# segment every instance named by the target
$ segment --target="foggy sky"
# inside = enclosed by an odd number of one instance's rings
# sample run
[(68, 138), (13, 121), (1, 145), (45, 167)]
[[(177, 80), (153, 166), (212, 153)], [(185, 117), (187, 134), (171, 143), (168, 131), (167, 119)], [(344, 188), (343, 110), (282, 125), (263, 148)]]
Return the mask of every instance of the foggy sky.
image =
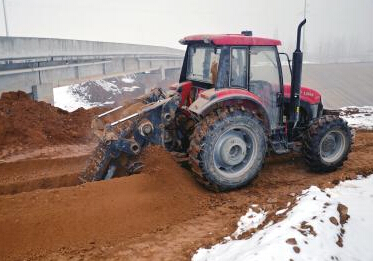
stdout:
[[(14, 36), (22, 36), (90, 40), (158, 45), (181, 48), (177, 41), (188, 34), (211, 33), (238, 33), (244, 30), (253, 30), (254, 35), (270, 37), (280, 39), (283, 43), (282, 51), (292, 52), (295, 45), (296, 27), (305, 14), (308, 20), (306, 28), (305, 58), (309, 61), (322, 62), (355, 61), (373, 61), (373, 0), (307, 0), (306, 13), (304, 13), (305, 0), (263, 0), (259, 1), (237, 0), (186, 0), (182, 1), (154, 0), (121, 1), (117, 0), (5, 0), (8, 20), (9, 35)], [(0, 2), (0, 35), (5, 35), (4, 18)]]

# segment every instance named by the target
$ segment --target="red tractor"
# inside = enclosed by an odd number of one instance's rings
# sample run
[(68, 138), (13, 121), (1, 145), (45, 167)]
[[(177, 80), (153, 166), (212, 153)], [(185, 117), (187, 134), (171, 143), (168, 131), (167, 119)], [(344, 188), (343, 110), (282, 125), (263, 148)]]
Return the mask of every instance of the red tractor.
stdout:
[[(290, 70), (292, 77), (291, 85), (284, 84), (279, 49), (281, 42), (277, 40), (253, 37), (250, 31), (245, 31), (241, 34), (219, 35), (198, 35), (186, 37), (179, 42), (187, 45), (179, 84), (172, 86), (173, 91), (166, 93), (160, 89), (153, 90), (150, 94), (139, 98), (142, 108), (131, 115), (123, 115), (123, 107), (119, 107), (97, 117), (94, 122), (95, 130), (101, 130), (101, 142), (81, 178), (85, 181), (107, 179), (117, 175), (127, 175), (138, 171), (143, 166), (137, 160), (142, 148), (148, 144), (159, 144), (175, 154), (187, 158), (190, 166), (198, 181), (214, 191), (225, 191), (241, 187), (249, 183), (261, 170), (266, 154), (269, 150), (277, 154), (282, 154), (301, 149), (306, 161), (312, 170), (320, 172), (333, 171), (342, 165), (346, 159), (350, 150), (352, 137), (350, 129), (345, 121), (323, 109), (320, 95), (317, 91), (301, 86), (302, 63), (303, 55), (300, 49), (301, 30), (306, 20), (298, 26), (297, 47), (294, 53)], [(105, 118), (116, 113), (121, 117), (115, 122), (108, 121), (104, 128)]]

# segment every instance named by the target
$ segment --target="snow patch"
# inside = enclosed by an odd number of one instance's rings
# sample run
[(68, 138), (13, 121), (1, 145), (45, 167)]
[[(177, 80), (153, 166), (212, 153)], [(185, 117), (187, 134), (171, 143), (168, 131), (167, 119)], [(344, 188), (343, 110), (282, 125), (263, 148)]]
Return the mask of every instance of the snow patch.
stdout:
[(126, 76), (127, 77), (123, 77), (121, 80), (126, 83), (130, 84), (135, 82), (135, 79), (134, 79), (130, 77)]
[(257, 228), (258, 226), (262, 224), (266, 217), (266, 213), (261, 209), (260, 208), (258, 213), (252, 210), (254, 209), (250, 208), (249, 208), (248, 212), (243, 216), (240, 219), (237, 224), (238, 228), (237, 229), (232, 235), (236, 240), (239, 236), (253, 228)]
[(276, 215), (280, 215), (284, 213), (289, 209), (286, 208), (284, 209), (279, 210), (274, 214)]
[(122, 87), (121, 90), (125, 92), (132, 92), (136, 89), (137, 89), (141, 88), (137, 86), (133, 86), (131, 87)]
[[(55, 106), (68, 111), (73, 111), (81, 107), (87, 109), (92, 107), (109, 105), (113, 105), (118, 97), (132, 97), (139, 94), (135, 90), (141, 89), (141, 87), (135, 85), (131, 86), (122, 86), (125, 84), (119, 79), (115, 78), (111, 78), (106, 80), (101, 80), (89, 81), (81, 84), (77, 84), (69, 86), (54, 88), (54, 104)], [(123, 78), (122, 81), (134, 83), (135, 82), (134, 78), (128, 78)], [(128, 94), (128, 93), (136, 92), (133, 94)]]
[(110, 82), (103, 80), (98, 80), (94, 81), (96, 84), (101, 86), (105, 91), (110, 92), (114, 94), (120, 94), (121, 92), (119, 87), (118, 89), (118, 86)]
[(350, 217), (344, 227), (346, 232), (343, 237), (343, 242), (344, 246), (341, 253), (342, 260), (373, 260), (372, 242), (373, 226), (372, 222), (373, 220), (373, 213), (372, 209), (373, 203), (373, 175), (368, 176), (370, 177), (364, 178), (361, 177), (357, 180), (351, 180), (343, 182), (338, 186), (332, 189), (327, 189), (326, 193), (330, 194), (332, 198), (338, 200), (348, 207), (348, 213)]
[(341, 118), (342, 118), (348, 122), (349, 126), (354, 128), (363, 129), (373, 130), (373, 106), (362, 106), (364, 107), (348, 106), (350, 107), (345, 107), (341, 108), (341, 115), (340, 113)]
[(71, 112), (80, 108), (88, 109), (100, 105), (99, 103), (91, 103), (87, 101), (87, 100), (80, 96), (75, 95), (73, 92), (74, 87), (76, 87), (79, 85), (73, 85), (71, 86), (66, 86), (55, 88), (53, 89), (54, 101), (54, 106), (70, 112)]
[[(210, 249), (200, 248), (193, 257), (192, 261), (225, 260), (293, 260), (373, 260), (373, 251), (371, 251), (371, 236), (373, 232), (372, 220), (373, 216), (371, 209), (373, 205), (373, 175), (367, 178), (342, 182), (337, 186), (324, 192), (317, 187), (313, 186), (303, 192), (295, 206), (287, 214), (285, 219), (278, 223), (267, 226), (254, 234), (251, 238), (242, 240), (231, 240), (215, 245)], [(350, 217), (344, 225), (341, 224), (340, 213), (337, 209), (340, 202), (347, 206)]]
[(125, 92), (132, 92), (136, 89), (137, 89), (141, 88), (139, 86), (123, 87), (118, 87), (117, 85), (107, 81), (103, 80), (96, 80), (95, 83), (100, 86), (106, 91), (111, 93), (115, 95), (122, 94)]

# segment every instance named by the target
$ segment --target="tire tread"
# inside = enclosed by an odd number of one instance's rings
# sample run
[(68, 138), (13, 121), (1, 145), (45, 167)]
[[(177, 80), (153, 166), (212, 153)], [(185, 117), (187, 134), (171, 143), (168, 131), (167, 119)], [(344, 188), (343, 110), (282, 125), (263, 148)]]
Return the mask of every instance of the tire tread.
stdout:
[[(343, 165), (344, 161), (346, 161), (351, 148), (352, 139), (351, 134), (351, 130), (348, 126), (346, 121), (339, 117), (334, 115), (325, 115), (313, 121), (309, 127), (306, 131), (304, 136), (303, 149), (303, 153), (305, 161), (312, 171), (319, 172), (330, 172), (335, 170)], [(328, 131), (334, 128), (339, 128), (345, 132), (348, 144), (347, 145), (348, 147), (344, 155), (338, 161), (333, 164), (328, 165), (323, 162), (320, 155), (319, 148), (319, 144), (321, 140)]]

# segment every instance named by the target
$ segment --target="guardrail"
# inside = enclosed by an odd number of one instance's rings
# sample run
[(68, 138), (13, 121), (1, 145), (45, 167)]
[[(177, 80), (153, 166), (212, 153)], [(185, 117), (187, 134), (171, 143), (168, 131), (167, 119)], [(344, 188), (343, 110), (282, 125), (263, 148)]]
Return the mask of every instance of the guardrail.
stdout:
[(37, 98), (43, 100), (53, 103), (53, 88), (59, 86), (82, 82), (87, 80), (96, 79), (139, 72), (159, 70), (160, 73), (164, 78), (165, 70), (181, 68), (183, 57), (183, 51), (166, 47), (117, 43), (112, 43), (72, 40), (37, 38), (13, 37), (0, 37), (0, 93), (5, 91), (16, 90), (22, 90), (29, 93), (37, 91)]

